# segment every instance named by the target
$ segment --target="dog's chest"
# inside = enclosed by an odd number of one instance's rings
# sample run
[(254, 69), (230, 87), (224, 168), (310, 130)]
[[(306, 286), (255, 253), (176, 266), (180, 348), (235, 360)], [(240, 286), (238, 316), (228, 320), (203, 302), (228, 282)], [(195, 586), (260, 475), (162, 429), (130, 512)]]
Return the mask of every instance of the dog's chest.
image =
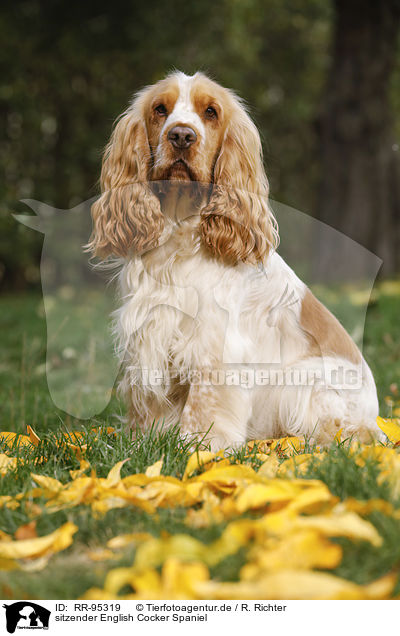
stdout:
[[(121, 349), (129, 351), (129, 357), (136, 365), (166, 373), (171, 369), (187, 370), (240, 364), (281, 363), (283, 354), (281, 346), (283, 332), (296, 322), (298, 289), (297, 280), (293, 280), (293, 294), (289, 294), (288, 283), (273, 271), (241, 265), (237, 267), (227, 266), (205, 256), (201, 250), (181, 253), (177, 250), (171, 254), (158, 253), (160, 259), (137, 259), (126, 264), (121, 274), (121, 287), (126, 300), (117, 314), (117, 328)], [(283, 300), (288, 295), (296, 299), (289, 303)]]
[(116, 329), (120, 342), (120, 348), (135, 356), (138, 364), (164, 368), (166, 364), (180, 367), (193, 368), (223, 363), (226, 356), (237, 360), (251, 344), (246, 333), (246, 328), (241, 328), (243, 309), (246, 314), (245, 287), (242, 273), (197, 254), (184, 257), (175, 257), (163, 263), (147, 263), (141, 259), (128, 262), (121, 271), (120, 282), (124, 302), (116, 314)]

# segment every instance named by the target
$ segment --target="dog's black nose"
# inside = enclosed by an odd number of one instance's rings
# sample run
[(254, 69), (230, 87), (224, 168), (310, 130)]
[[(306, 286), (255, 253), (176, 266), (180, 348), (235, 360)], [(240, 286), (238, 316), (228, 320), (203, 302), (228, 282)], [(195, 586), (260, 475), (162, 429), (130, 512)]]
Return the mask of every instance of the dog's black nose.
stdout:
[(176, 126), (168, 131), (167, 137), (174, 147), (181, 149), (187, 148), (196, 142), (197, 136), (195, 132), (192, 128), (185, 126)]

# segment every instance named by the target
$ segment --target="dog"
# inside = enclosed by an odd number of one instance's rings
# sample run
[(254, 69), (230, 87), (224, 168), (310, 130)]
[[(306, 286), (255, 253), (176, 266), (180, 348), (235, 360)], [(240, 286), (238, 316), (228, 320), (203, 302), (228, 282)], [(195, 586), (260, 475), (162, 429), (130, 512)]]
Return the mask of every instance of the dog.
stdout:
[[(128, 406), (130, 424), (144, 429), (159, 421), (166, 427), (179, 423), (183, 435), (200, 438), (214, 450), (241, 445), (248, 439), (304, 435), (322, 446), (331, 443), (338, 429), (365, 442), (379, 435), (377, 393), (372, 373), (354, 342), (336, 318), (321, 304), (278, 254), (278, 227), (268, 203), (268, 183), (263, 165), (260, 136), (241, 99), (200, 72), (190, 76), (177, 71), (139, 92), (117, 121), (104, 153), (101, 176), (101, 195), (92, 208), (93, 230), (88, 249), (99, 259), (115, 258), (119, 264), (120, 307), (115, 314), (115, 332), (124, 372), (118, 387)], [(358, 378), (356, 387), (339, 385), (336, 380), (339, 371), (347, 377)]]

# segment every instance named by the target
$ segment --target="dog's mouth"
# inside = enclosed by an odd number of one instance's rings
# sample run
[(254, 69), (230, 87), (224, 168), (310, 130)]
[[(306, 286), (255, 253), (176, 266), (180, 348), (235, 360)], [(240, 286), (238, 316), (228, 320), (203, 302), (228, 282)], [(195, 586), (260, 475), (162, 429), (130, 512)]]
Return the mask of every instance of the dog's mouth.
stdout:
[(173, 198), (178, 196), (181, 200), (185, 202), (185, 211), (187, 217), (187, 208), (188, 200), (194, 200), (197, 205), (207, 194), (208, 190), (204, 190), (204, 185), (199, 177), (183, 158), (179, 158), (174, 161), (168, 166), (166, 166), (162, 172), (155, 176), (155, 182), (152, 188), (153, 192), (161, 199), (171, 196)]
[(193, 171), (187, 163), (183, 159), (179, 159), (174, 162), (171, 165), (167, 170), (164, 177), (166, 180), (193, 181), (197, 181), (196, 176)]

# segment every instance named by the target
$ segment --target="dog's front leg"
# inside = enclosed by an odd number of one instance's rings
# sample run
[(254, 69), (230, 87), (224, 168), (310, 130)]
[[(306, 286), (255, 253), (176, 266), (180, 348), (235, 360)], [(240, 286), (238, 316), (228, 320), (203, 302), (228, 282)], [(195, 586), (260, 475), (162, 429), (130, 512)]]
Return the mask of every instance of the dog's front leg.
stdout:
[(238, 447), (246, 441), (247, 425), (251, 416), (251, 391), (240, 386), (217, 385), (208, 383), (190, 384), (188, 396), (181, 417), (181, 429), (183, 434), (189, 436), (195, 435), (206, 445), (210, 444), (211, 450), (216, 451), (229, 447)]

